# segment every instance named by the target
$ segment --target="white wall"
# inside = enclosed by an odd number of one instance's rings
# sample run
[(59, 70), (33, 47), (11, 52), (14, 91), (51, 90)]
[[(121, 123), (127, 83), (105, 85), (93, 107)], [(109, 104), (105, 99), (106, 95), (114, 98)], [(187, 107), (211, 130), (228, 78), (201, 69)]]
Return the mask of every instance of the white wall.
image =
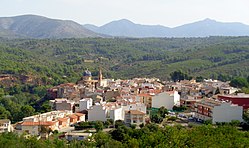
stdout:
[(174, 104), (175, 100), (174, 102), (174, 98), (173, 94), (171, 97), (168, 93), (164, 92), (161, 92), (163, 93), (160, 93), (152, 97), (152, 107), (155, 108), (159, 108), (163, 106), (169, 110), (172, 110), (173, 107), (175, 103)]
[(91, 108), (93, 109), (88, 110), (88, 121), (106, 121), (107, 119), (106, 120), (106, 115), (107, 111), (104, 109), (103, 109), (102, 105), (95, 105)]
[(136, 110), (140, 111), (144, 113), (146, 113), (146, 108), (145, 104), (141, 103), (137, 103), (135, 104), (130, 104), (126, 106), (121, 106), (124, 110), (125, 111)]
[(92, 106), (93, 100), (90, 98), (86, 98), (88, 99), (84, 99), (80, 100), (79, 106), (80, 110), (81, 111), (90, 109)]
[(222, 104), (220, 105), (222, 106), (215, 106), (213, 110), (213, 121), (212, 119), (213, 124), (217, 122), (231, 122), (233, 120), (237, 120), (242, 122), (243, 121), (242, 117), (243, 113), (243, 107), (241, 106), (236, 106), (232, 105), (232, 107), (230, 103), (224, 103)]
[(39, 134), (38, 130), (38, 126), (22, 126), (22, 131), (24, 132), (28, 131), (26, 132), (29, 132), (29, 134), (34, 135), (38, 135)]
[(114, 120), (112, 121), (120, 120), (124, 120), (124, 112), (123, 108), (118, 108), (116, 109), (110, 110), (110, 119)]
[(179, 106), (180, 106), (180, 96), (177, 91), (174, 91), (174, 105)]

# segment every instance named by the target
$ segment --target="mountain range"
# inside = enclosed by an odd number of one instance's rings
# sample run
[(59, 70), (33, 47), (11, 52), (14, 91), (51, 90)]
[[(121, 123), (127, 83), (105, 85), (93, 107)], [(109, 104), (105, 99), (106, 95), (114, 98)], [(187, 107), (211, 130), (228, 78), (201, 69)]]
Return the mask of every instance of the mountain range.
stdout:
[(145, 37), (197, 37), (218, 36), (248, 36), (249, 34), (249, 26), (241, 23), (225, 23), (214, 21), (216, 20), (207, 19), (200, 21), (172, 28), (162, 26), (158, 25), (146, 25), (136, 24), (128, 20), (124, 19), (116, 21), (114, 21), (99, 27), (92, 25), (88, 24), (84, 25), (84, 27), (95, 32), (109, 35), (113, 36), (128, 37), (136, 37), (140, 38)]
[(41, 16), (33, 15), (21, 15), (23, 16), (7, 17), (0, 17), (0, 37), (15, 38), (74, 38), (97, 37), (133, 37), (137, 38), (152, 37), (196, 37), (219, 36), (249, 36), (249, 26), (241, 23), (225, 23), (216, 21), (211, 19), (207, 19), (193, 23), (187, 24), (172, 28), (159, 25), (147, 25), (137, 24), (125, 19), (110, 22), (102, 26), (97, 26), (90, 24), (81, 25), (73, 21), (52, 19)]
[(32, 15), (21, 15), (23, 16), (7, 17), (1, 17), (0, 20), (0, 36), (3, 37), (16, 38), (20, 37), (33, 38), (75, 38), (94, 37), (104, 37), (101, 35), (96, 33), (85, 28), (81, 25), (75, 22), (66, 20), (60, 20), (52, 19), (40, 16)]

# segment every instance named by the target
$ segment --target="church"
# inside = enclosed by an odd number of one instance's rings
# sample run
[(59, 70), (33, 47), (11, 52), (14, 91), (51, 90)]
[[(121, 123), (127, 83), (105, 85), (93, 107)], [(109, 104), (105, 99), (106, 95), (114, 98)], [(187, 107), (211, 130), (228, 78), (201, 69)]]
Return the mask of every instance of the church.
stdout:
[(95, 80), (92, 78), (92, 74), (88, 69), (84, 71), (81, 78), (77, 83), (77, 84), (81, 84), (86, 87), (90, 88), (95, 89), (99, 87), (104, 87), (108, 84), (107, 83), (105, 79), (103, 79), (102, 71), (100, 67), (99, 69), (98, 78), (99, 79)]

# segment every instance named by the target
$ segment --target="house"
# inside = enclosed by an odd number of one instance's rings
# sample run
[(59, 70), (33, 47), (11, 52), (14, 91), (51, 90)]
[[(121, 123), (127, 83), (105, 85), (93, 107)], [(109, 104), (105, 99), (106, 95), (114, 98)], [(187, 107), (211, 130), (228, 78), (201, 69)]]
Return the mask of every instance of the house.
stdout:
[(147, 108), (151, 108), (152, 106), (152, 96), (155, 94), (143, 93), (138, 95), (137, 96), (136, 100), (138, 100), (142, 103), (146, 105)]
[(146, 111), (147, 109), (145, 104), (138, 102), (131, 102), (133, 103), (123, 104), (120, 106), (122, 107), (124, 111), (136, 110), (146, 113)]
[(79, 113), (75, 113), (73, 114), (77, 116), (77, 122), (85, 122), (85, 114)]
[(249, 107), (249, 94), (239, 93), (236, 95), (218, 95), (218, 99), (222, 101), (230, 101), (234, 104), (236, 104), (243, 107), (243, 109), (248, 109)]
[(187, 107), (188, 108), (192, 111), (196, 110), (195, 109), (195, 107), (194, 107), (196, 102), (201, 101), (202, 97), (203, 96), (194, 96), (186, 95), (188, 96), (184, 96), (184, 97), (180, 99), (180, 105), (183, 106)]
[(114, 120), (112, 121), (120, 120), (124, 120), (124, 112), (123, 108), (113, 108), (109, 110), (110, 119)]
[(41, 128), (42, 127), (46, 127), (44, 128), (49, 129), (53, 131), (56, 130), (58, 130), (59, 122), (57, 121), (44, 121), (46, 122), (42, 121), (38, 122), (29, 121), (25, 121), (21, 124), (21, 128), (22, 132), (26, 132), (28, 134), (35, 135), (33, 136), (38, 135), (39, 135), (41, 131), (40, 132)]
[(66, 110), (64, 111), (54, 111), (48, 112), (41, 114), (31, 116), (23, 118), (24, 123), (26, 121), (38, 122), (43, 121), (53, 121), (59, 118), (62, 118), (66, 116), (70, 115), (73, 113), (70, 111), (66, 111)]
[(81, 99), (79, 105), (80, 111), (87, 110), (88, 110), (92, 107), (93, 103), (93, 100), (90, 98), (83, 98), (85, 99)]
[(98, 103), (97, 103), (93, 106), (92, 107), (92, 108), (88, 110), (88, 121), (98, 121), (96, 120), (102, 121), (106, 121), (107, 119), (106, 120), (107, 116), (107, 111), (105, 107)]
[(57, 87), (58, 91), (57, 92), (57, 97), (60, 98), (68, 98), (70, 100), (74, 100), (76, 98), (80, 98), (80, 92), (78, 87), (79, 86), (73, 83), (64, 83), (66, 84), (62, 84), (58, 86)]
[(63, 98), (58, 98), (54, 100), (50, 100), (50, 103), (53, 109), (54, 108), (56, 110), (66, 110), (74, 112), (75, 110), (75, 103), (74, 101)]
[(88, 109), (88, 121), (107, 121), (107, 119), (112, 119), (113, 121), (120, 120), (124, 120), (124, 113), (123, 108), (119, 107), (115, 102), (111, 102), (104, 104), (100, 104), (98, 103), (93, 106), (89, 111)]
[(243, 121), (242, 117), (243, 113), (243, 109), (242, 106), (234, 105), (236, 104), (231, 104), (231, 102), (228, 102), (210, 99), (203, 99), (202, 101), (198, 102), (196, 102), (195, 107), (196, 105), (195, 116), (196, 118), (202, 120), (212, 120), (213, 125), (214, 124), (218, 122), (230, 122), (233, 120), (237, 120), (241, 122)]
[(78, 116), (77, 116), (74, 114), (68, 116), (70, 119), (70, 125), (74, 124), (78, 122)]
[(109, 91), (111, 90), (107, 91), (104, 93), (104, 98), (106, 99), (110, 99), (115, 98), (121, 95), (120, 92), (121, 91), (115, 91), (117, 90), (113, 91), (115, 90)]
[(11, 125), (11, 121), (8, 119), (0, 119), (0, 133), (7, 132), (12, 132), (13, 131), (13, 127)]
[(124, 121), (126, 125), (132, 125), (134, 124), (138, 126), (141, 124), (145, 124), (145, 113), (137, 110), (129, 110), (131, 111), (126, 111), (125, 113), (125, 117)]
[(164, 92), (157, 94), (152, 97), (152, 101), (151, 106), (154, 108), (159, 108), (163, 106), (164, 107), (168, 109), (168, 110), (172, 110), (173, 106), (179, 106), (180, 104), (180, 96), (177, 91), (172, 91), (168, 92)]
[(59, 128), (69, 127), (70, 125), (70, 118), (69, 117), (66, 117), (62, 118), (58, 118), (59, 124)]
[(240, 89), (232, 87), (228, 86), (230, 87), (221, 87), (220, 90), (221, 94), (233, 94), (239, 90)]

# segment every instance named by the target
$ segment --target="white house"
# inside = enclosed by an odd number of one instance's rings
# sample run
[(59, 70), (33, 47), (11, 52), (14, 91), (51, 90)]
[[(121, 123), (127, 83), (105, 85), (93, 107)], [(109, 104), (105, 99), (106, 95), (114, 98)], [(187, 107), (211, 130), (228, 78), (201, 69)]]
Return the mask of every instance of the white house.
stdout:
[(11, 125), (11, 121), (8, 119), (0, 119), (0, 133), (7, 132), (12, 132), (13, 131), (13, 127)]
[(137, 110), (129, 110), (131, 111), (126, 111), (125, 114), (125, 121), (124, 119), (125, 124), (130, 125), (134, 124), (138, 126), (141, 124), (145, 124), (145, 113), (142, 112)]
[(230, 122), (233, 120), (237, 120), (241, 122), (244, 120), (242, 119), (243, 113), (243, 108), (244, 107), (233, 104), (229, 103), (231, 102), (226, 102), (217, 100), (209, 99), (204, 99), (200, 101), (195, 103), (195, 117), (202, 120), (212, 120), (213, 125), (214, 124), (217, 122)]
[(92, 108), (88, 110), (88, 121), (106, 121), (107, 119), (107, 111), (105, 107), (98, 103), (97, 103), (93, 106), (92, 107)]
[(88, 121), (107, 121), (107, 119), (112, 119), (113, 121), (120, 120), (124, 120), (124, 112), (123, 108), (113, 105), (116, 103), (112, 104), (100, 104), (96, 103), (92, 108), (88, 110)]
[(57, 130), (58, 130), (59, 124), (59, 122), (57, 121), (48, 121), (42, 122), (44, 121), (39, 122), (25, 121), (21, 123), (21, 129), (22, 131), (35, 136), (35, 135), (39, 135), (40, 133), (41, 128), (42, 126), (47, 129), (51, 129), (52, 131)]
[(123, 105), (120, 107), (122, 107), (124, 111), (136, 110), (146, 113), (146, 105), (142, 103), (136, 102), (137, 103), (132, 103)]
[(109, 111), (110, 119), (114, 120), (112, 121), (120, 120), (124, 120), (124, 112), (123, 108), (116, 108), (112, 109)]
[(159, 108), (163, 106), (169, 110), (170, 110), (174, 107), (172, 106), (179, 106), (180, 104), (180, 96), (177, 91), (172, 91), (168, 92), (164, 92), (157, 94), (152, 97), (152, 107), (155, 108)]
[(87, 110), (89, 110), (93, 105), (93, 100), (90, 98), (83, 98), (85, 99), (81, 99), (79, 105), (80, 111)]
[(213, 124), (217, 122), (231, 122), (233, 120), (237, 120), (241, 122), (243, 121), (243, 117), (242, 119), (243, 113), (243, 107), (241, 106), (236, 105), (229, 103), (223, 103), (219, 106), (214, 106), (213, 110), (212, 121)]

